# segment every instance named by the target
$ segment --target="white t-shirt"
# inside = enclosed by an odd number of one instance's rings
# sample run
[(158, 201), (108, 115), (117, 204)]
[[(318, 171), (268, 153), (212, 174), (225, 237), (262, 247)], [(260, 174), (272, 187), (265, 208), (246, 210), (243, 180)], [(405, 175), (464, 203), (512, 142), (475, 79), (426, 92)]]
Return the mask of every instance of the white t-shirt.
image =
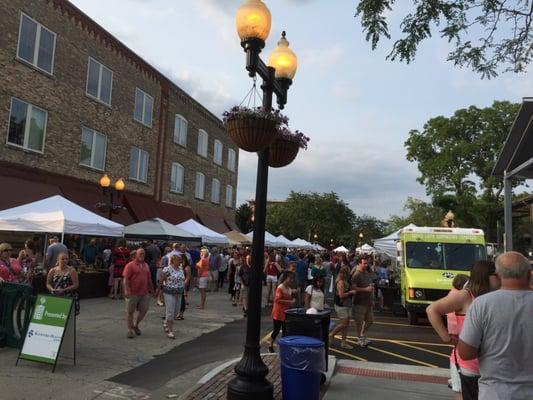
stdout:
[(314, 288), (311, 284), (306, 288), (305, 292), (311, 296), (310, 303), (310, 307), (315, 309), (321, 312), (324, 308), (324, 294), (322, 290)]

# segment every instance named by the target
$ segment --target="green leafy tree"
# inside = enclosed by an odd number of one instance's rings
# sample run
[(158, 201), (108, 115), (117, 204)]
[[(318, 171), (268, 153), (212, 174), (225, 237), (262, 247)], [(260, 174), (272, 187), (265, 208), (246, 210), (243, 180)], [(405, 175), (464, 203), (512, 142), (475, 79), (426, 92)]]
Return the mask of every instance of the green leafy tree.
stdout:
[(354, 235), (352, 239), (352, 243), (360, 241), (359, 234), (363, 234), (362, 244), (367, 243), (371, 244), (373, 240), (383, 237), (386, 233), (388, 229), (388, 224), (372, 216), (363, 215), (356, 217), (354, 227)]
[(266, 226), (268, 231), (275, 235), (283, 234), (291, 239), (299, 237), (309, 241), (314, 241), (314, 235), (318, 235), (318, 242), (328, 247), (332, 238), (336, 244), (340, 242), (340, 238), (344, 236), (350, 237), (354, 233), (355, 215), (345, 202), (339, 198), (336, 193), (301, 193), (292, 191), (289, 195), (286, 202), (268, 205)]
[[(407, 159), (412, 162), (417, 162), (420, 175), (418, 181), (425, 186), (427, 194), (433, 198), (433, 204), (444, 210), (449, 207), (455, 213), (458, 225), (467, 226), (476, 226), (485, 229), (491, 239), (495, 233), (496, 213), (501, 207), (501, 195), (503, 188), (503, 181), (490, 176), (494, 166), (520, 105), (504, 101), (495, 101), (491, 107), (481, 109), (474, 106), (456, 111), (452, 117), (440, 116), (429, 120), (422, 130), (412, 130), (405, 144), (407, 151)], [(518, 181), (514, 185), (522, 183)]]
[(517, 0), (416, 0), (401, 2), (393, 0), (359, 0), (355, 15), (360, 18), (366, 38), (374, 50), (382, 38), (391, 39), (392, 35), (388, 20), (391, 11), (398, 11), (400, 6), (407, 11), (400, 25), (401, 33), (394, 43), (392, 49), (387, 58), (393, 60), (397, 59), (408, 63), (414, 60), (420, 44), (436, 33), (454, 46), (446, 59), (461, 67), (466, 66), (488, 78), (496, 76), (499, 71), (523, 72), (531, 61), (533, 54), (531, 50), (533, 35), (532, 27), (533, 9), (530, 1)]
[(241, 232), (246, 233), (250, 232), (253, 228), (253, 222), (252, 220), (253, 212), (251, 208), (247, 203), (243, 203), (236, 209), (235, 218), (235, 222), (237, 226), (241, 231)]
[(440, 207), (430, 203), (417, 199), (409, 197), (406, 202), (403, 210), (407, 212), (405, 217), (395, 215), (391, 216), (388, 222), (388, 233), (394, 232), (412, 223), (418, 226), (440, 226), (440, 221), (443, 219), (445, 210)]

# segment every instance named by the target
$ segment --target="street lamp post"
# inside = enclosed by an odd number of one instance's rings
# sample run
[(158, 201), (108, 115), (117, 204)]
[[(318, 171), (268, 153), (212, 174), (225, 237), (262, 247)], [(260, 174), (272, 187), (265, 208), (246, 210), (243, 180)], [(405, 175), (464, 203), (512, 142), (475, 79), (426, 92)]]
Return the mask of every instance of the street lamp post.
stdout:
[[(262, 296), (262, 272), (264, 261), (264, 242), (268, 177), (268, 148), (258, 152), (258, 163), (256, 187), (252, 252), (252, 267), (250, 272), (246, 338), (243, 356), (235, 367), (237, 377), (228, 384), (227, 400), (273, 400), (273, 386), (266, 378), (268, 370), (260, 355), (261, 300)], [(272, 111), (272, 98), (275, 93), (279, 108), (283, 109), (287, 99), (287, 92), (297, 69), (297, 58), (290, 48), (284, 31), (276, 49), (268, 60), (268, 66), (258, 57), (270, 32), (271, 20), (270, 12), (262, 0), (246, 0), (238, 10), (236, 16), (236, 25), (242, 46), (246, 54), (246, 69), (251, 77), (260, 76), (263, 81), (261, 88), (263, 92), (262, 109)]]
[(96, 208), (104, 213), (108, 213), (108, 217), (111, 221), (113, 217), (113, 213), (119, 213), (123, 209), (122, 200), (122, 193), (125, 188), (125, 184), (122, 178), (116, 181), (113, 187), (111, 185), (111, 180), (106, 174), (100, 178), (99, 183), (102, 188), (104, 196), (109, 199), (107, 202), (100, 202), (96, 204)]

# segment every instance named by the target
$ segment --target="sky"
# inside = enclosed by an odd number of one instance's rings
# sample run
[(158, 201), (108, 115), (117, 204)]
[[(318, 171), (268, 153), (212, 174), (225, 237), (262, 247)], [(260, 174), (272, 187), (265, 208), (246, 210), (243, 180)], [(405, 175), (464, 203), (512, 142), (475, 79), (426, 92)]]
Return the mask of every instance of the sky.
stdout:
[[(262, 56), (265, 61), (275, 47), (282, 31), (286, 30), (290, 46), (298, 56), (298, 70), (290, 90), (284, 112), (290, 119), (290, 126), (311, 137), (309, 149), (301, 152), (291, 165), (280, 169), (270, 168), (268, 198), (274, 200), (284, 200), (291, 190), (297, 191), (336, 192), (358, 215), (367, 214), (384, 220), (394, 214), (402, 214), (406, 197), (426, 199), (425, 189), (415, 180), (419, 174), (416, 165), (406, 161), (404, 143), (411, 129), (421, 129), (426, 121), (438, 115), (450, 116), (455, 110), (473, 105), (480, 107), (490, 106), (494, 100), (520, 101), (529, 94), (533, 79), (529, 74), (504, 74), (495, 79), (487, 80), (466, 69), (458, 69), (445, 60), (450, 46), (437, 35), (420, 46), (416, 59), (410, 64), (386, 61), (392, 42), (384, 40), (374, 52), (365, 40), (359, 20), (354, 17), (356, 2), (351, 0), (265, 0), (272, 14), (272, 29)], [(223, 111), (241, 103), (253, 85), (244, 68), (245, 56), (234, 26), (234, 15), (242, 0), (70, 0), (78, 7), (219, 117)], [(254, 198), (257, 163), (257, 154), (240, 151), (237, 204)], [(390, 24), (395, 31), (407, 9), (400, 8), (389, 13)]]

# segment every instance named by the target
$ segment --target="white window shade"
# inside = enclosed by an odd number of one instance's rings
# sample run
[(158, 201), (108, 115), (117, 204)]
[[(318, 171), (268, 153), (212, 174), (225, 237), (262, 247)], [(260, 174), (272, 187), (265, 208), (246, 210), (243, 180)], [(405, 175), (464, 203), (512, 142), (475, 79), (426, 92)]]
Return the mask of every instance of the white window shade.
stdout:
[(231, 185), (227, 185), (226, 188), (226, 207), (233, 208), (233, 188)]
[(171, 192), (179, 193), (183, 193), (184, 189), (184, 168), (181, 164), (177, 163), (172, 163), (171, 176)]
[(217, 165), (222, 165), (223, 151), (223, 147), (222, 142), (217, 139), (215, 140), (214, 141), (214, 152), (213, 157), (214, 163), (219, 164)]
[(198, 155), (202, 156), (203, 157), (207, 157), (208, 149), (208, 136), (207, 132), (202, 129), (199, 129), (198, 134), (198, 146), (197, 151)]
[(227, 167), (229, 171), (235, 172), (236, 168), (236, 154), (235, 150), (231, 149), (228, 149), (228, 154)]
[(211, 196), (211, 201), (216, 204), (219, 204), (220, 202), (220, 182), (218, 179), (214, 178), (212, 181)]
[(186, 119), (178, 113), (175, 117), (174, 136), (174, 143), (178, 144), (186, 148), (187, 141), (187, 137), (188, 123)]
[(205, 175), (197, 171), (196, 176), (195, 193), (195, 197), (202, 200), (204, 199), (205, 185)]

